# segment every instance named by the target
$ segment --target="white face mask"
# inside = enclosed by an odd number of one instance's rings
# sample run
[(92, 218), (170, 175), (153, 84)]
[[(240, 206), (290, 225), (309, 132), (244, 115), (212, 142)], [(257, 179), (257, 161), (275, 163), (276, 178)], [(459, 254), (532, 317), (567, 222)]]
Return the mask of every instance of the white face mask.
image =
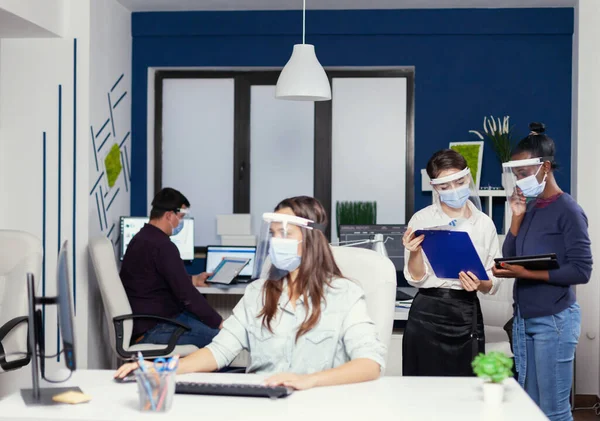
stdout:
[(295, 239), (281, 238), (272, 237), (270, 241), (269, 255), (272, 263), (276, 268), (289, 272), (292, 272), (300, 266), (301, 258), (298, 254), (298, 245), (301, 242)]
[(522, 192), (525, 197), (538, 197), (544, 191), (546, 183), (547, 173), (545, 174), (543, 179), (541, 183), (537, 181), (537, 175), (542, 167), (539, 167), (535, 174), (531, 175), (520, 180), (517, 180), (516, 183), (519, 188)]

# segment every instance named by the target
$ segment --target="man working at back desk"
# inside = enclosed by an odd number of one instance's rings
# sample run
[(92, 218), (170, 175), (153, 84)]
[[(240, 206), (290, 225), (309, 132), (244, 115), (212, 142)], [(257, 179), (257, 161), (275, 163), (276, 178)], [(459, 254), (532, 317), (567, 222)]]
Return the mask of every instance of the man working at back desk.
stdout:
[[(222, 318), (208, 303), (195, 287), (203, 285), (208, 276), (206, 273), (193, 276), (188, 275), (178, 249), (169, 237), (178, 233), (183, 226), (183, 219), (189, 211), (190, 203), (184, 195), (172, 188), (165, 188), (158, 192), (152, 202), (150, 220), (131, 240), (124, 255), (120, 276), (134, 314), (149, 314), (174, 319), (189, 326), (191, 330), (184, 333), (178, 338), (177, 345), (190, 344), (203, 347), (210, 343), (222, 324)], [(177, 326), (148, 319), (134, 320), (132, 340), (136, 343), (144, 343), (167, 344)]]

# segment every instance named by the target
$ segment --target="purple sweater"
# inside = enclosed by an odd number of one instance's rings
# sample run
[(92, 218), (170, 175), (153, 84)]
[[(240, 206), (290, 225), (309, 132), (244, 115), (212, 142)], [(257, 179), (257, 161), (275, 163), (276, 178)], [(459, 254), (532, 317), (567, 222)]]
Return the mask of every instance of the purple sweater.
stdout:
[(549, 272), (549, 281), (517, 279), (514, 288), (514, 299), (523, 319), (553, 315), (563, 311), (576, 301), (572, 285), (588, 283), (591, 275), (592, 265), (591, 243), (589, 238), (587, 217), (581, 208), (569, 194), (564, 193), (545, 207), (536, 207), (534, 202), (529, 205), (517, 236), (508, 233), (503, 246), (503, 256), (508, 257), (556, 253), (560, 268)]
[[(173, 318), (184, 311), (190, 312), (206, 325), (212, 328), (218, 328), (222, 320), (221, 316), (210, 306), (202, 294), (194, 287), (191, 279), (186, 270), (177, 248), (166, 234), (158, 228), (147, 223), (132, 239), (127, 248), (120, 271), (120, 276), (130, 303), (133, 314), (144, 314)], [(139, 319), (134, 321), (133, 334), (134, 339), (155, 326), (157, 322), (151, 319)]]

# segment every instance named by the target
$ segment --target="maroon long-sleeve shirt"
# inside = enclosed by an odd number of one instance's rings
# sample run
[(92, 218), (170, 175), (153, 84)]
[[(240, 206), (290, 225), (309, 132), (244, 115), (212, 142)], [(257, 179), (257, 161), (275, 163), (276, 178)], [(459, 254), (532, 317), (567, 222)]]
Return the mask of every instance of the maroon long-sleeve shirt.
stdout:
[[(192, 313), (201, 321), (211, 328), (218, 328), (222, 320), (221, 316), (210, 306), (203, 295), (194, 287), (190, 277), (187, 273), (179, 252), (177, 248), (163, 231), (153, 225), (145, 224), (143, 228), (133, 237), (127, 248), (121, 267), (120, 276), (134, 314), (146, 314), (172, 318), (184, 311)], [(134, 322), (133, 333), (133, 338), (139, 337), (158, 323), (149, 319), (141, 319)]]

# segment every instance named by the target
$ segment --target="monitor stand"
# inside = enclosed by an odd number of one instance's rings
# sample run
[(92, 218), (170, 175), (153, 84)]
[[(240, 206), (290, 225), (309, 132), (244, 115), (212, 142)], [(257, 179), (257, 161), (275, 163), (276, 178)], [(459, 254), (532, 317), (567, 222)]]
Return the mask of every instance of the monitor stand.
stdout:
[(43, 388), (37, 389), (39, 394), (38, 397), (34, 397), (34, 389), (21, 389), (21, 395), (24, 402), (26, 406), (40, 406), (61, 405), (65, 404), (62, 402), (57, 402), (52, 399), (55, 396), (65, 392), (71, 391), (83, 393), (79, 387), (58, 387), (56, 388)]
[(36, 304), (56, 305), (56, 297), (35, 297), (34, 280), (33, 276), (30, 272), (27, 276), (28, 302), (28, 321), (29, 325), (28, 334), (28, 347), (31, 357), (32, 389), (21, 389), (21, 396), (26, 406), (43, 406), (65, 404), (51, 400), (54, 396), (69, 391), (73, 391), (82, 392), (80, 388), (76, 386), (68, 387), (44, 388), (40, 388), (40, 364), (42, 367), (42, 374), (45, 370), (45, 364), (43, 360), (45, 349), (44, 333), (42, 323), (41, 311), (36, 311)]

